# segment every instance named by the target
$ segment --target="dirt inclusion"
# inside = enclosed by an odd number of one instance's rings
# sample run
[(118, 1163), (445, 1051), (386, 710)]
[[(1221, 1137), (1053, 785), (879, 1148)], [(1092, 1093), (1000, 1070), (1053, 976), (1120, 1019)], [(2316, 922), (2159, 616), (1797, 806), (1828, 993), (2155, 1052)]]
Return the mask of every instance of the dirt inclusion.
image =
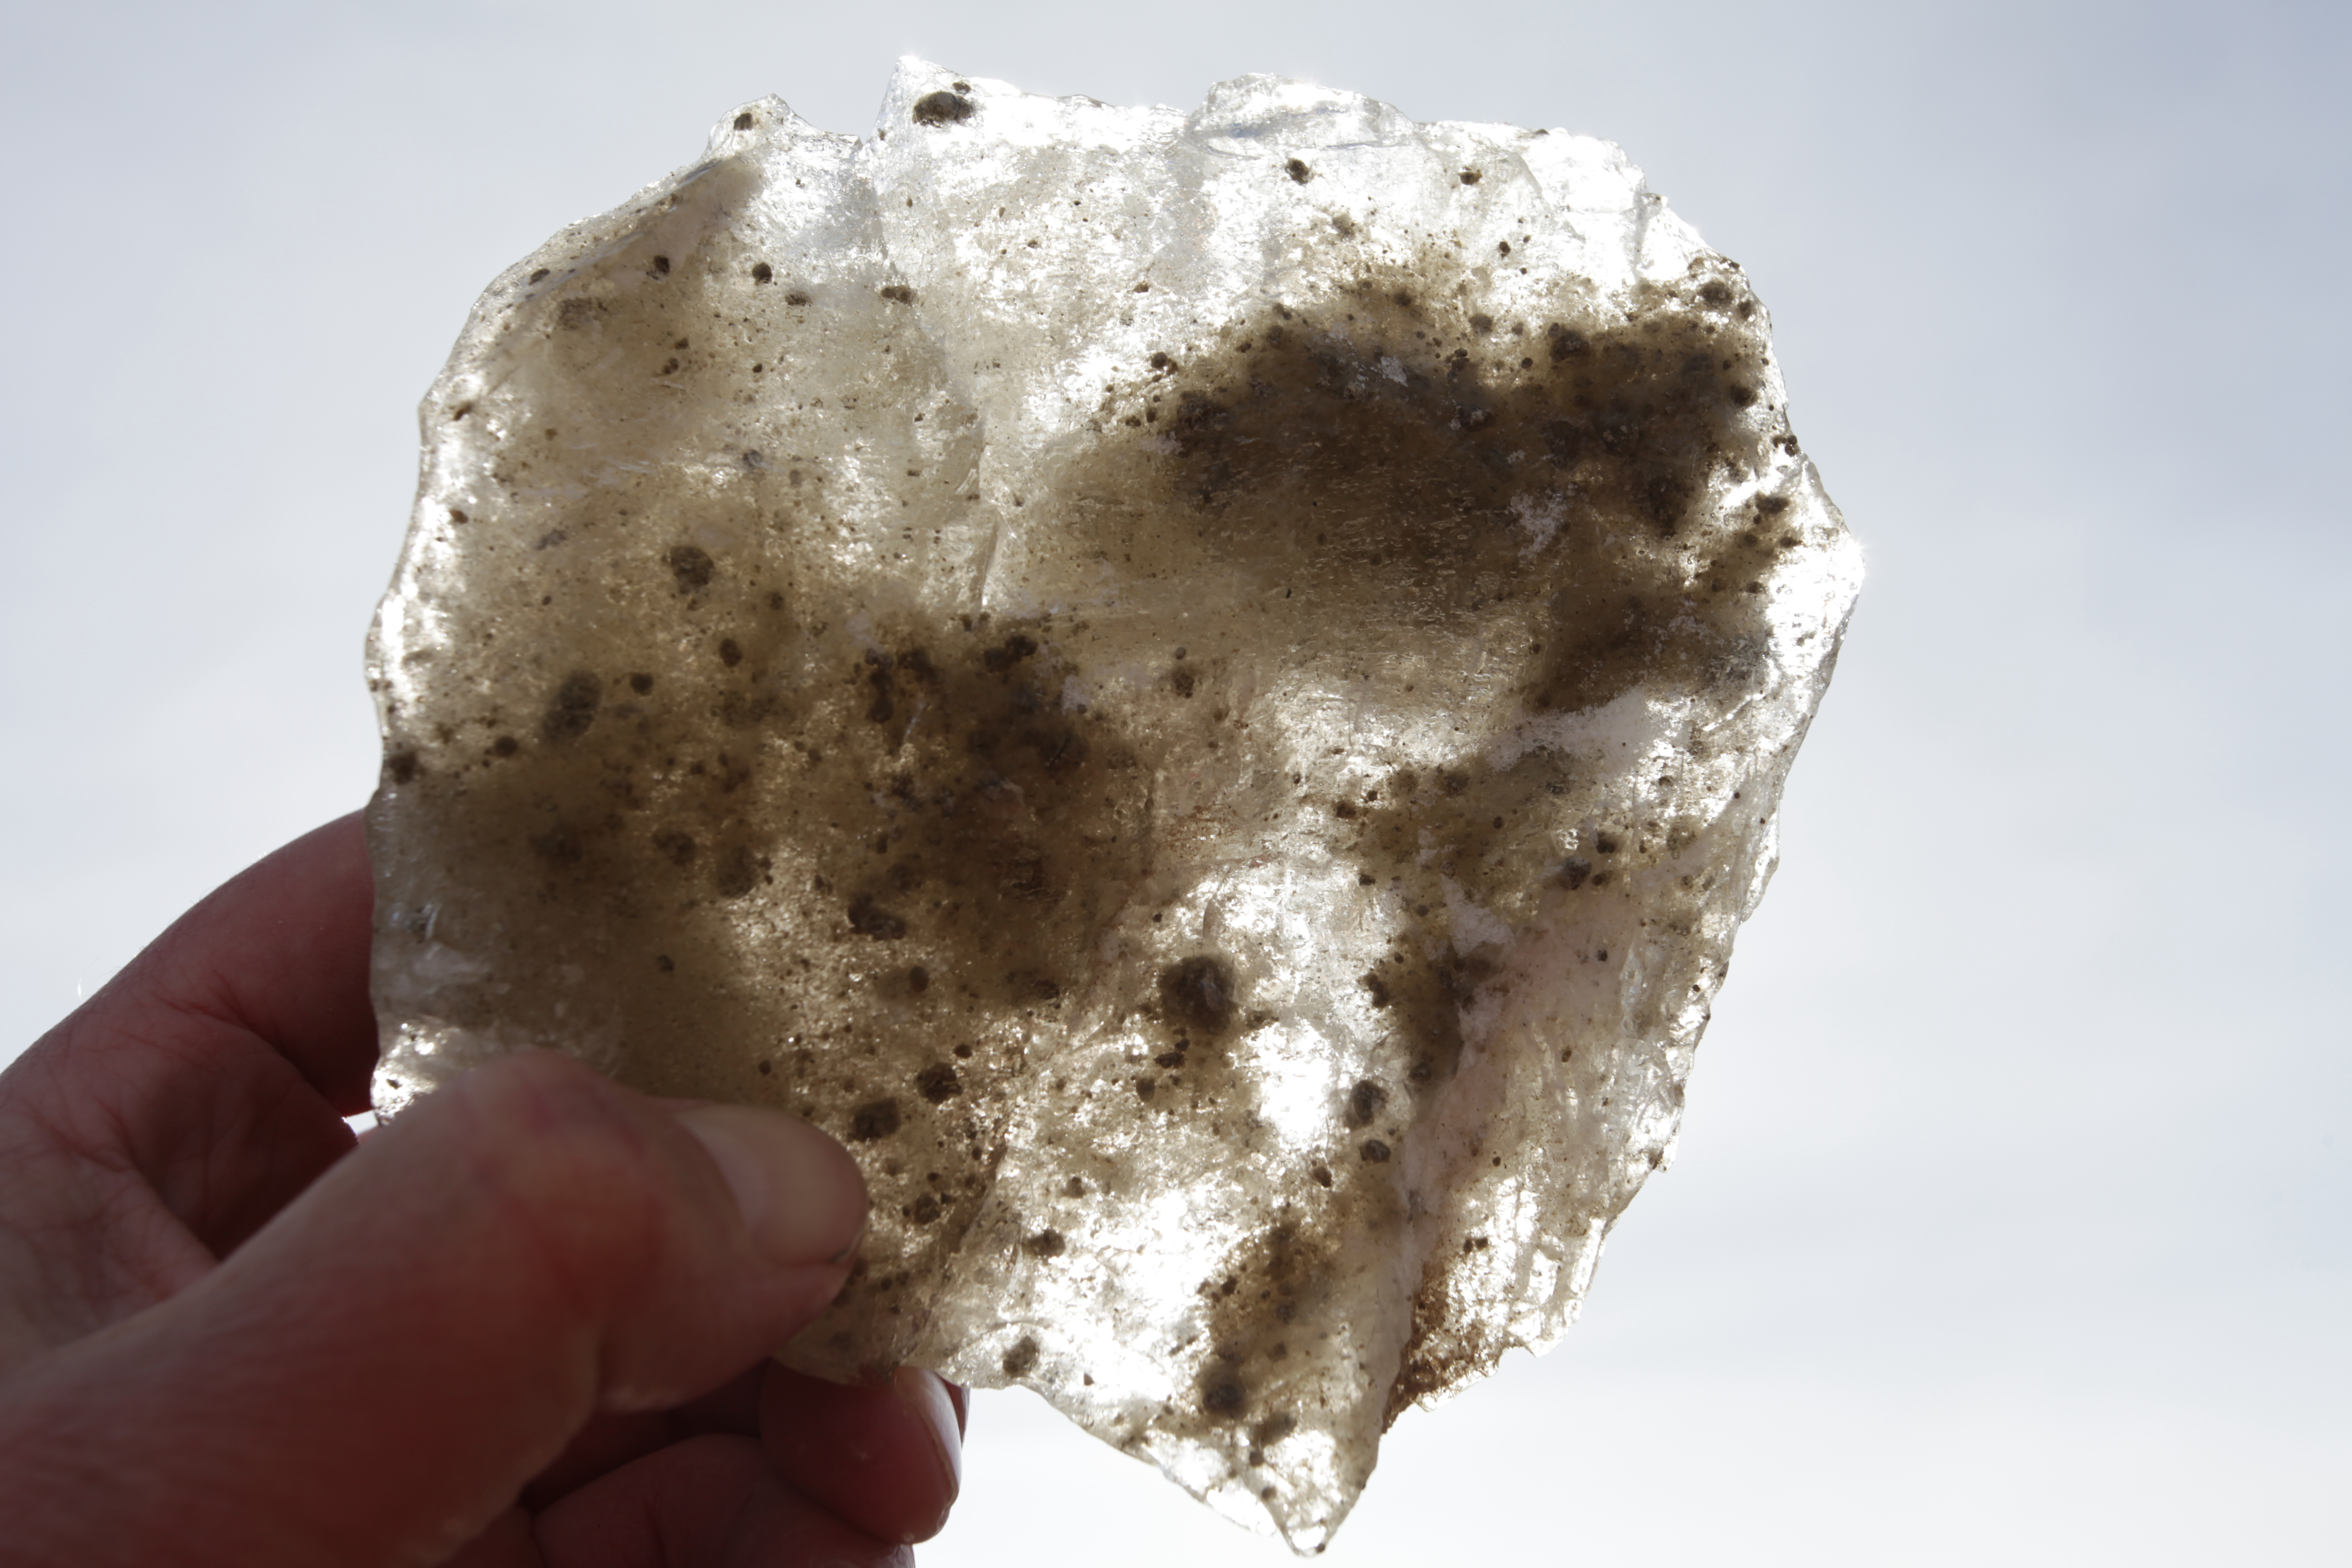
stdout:
[(566, 1049), (643, 1088), (793, 1109), (848, 1142), (866, 1170), (876, 1216), (850, 1288), (790, 1358), (850, 1378), (913, 1360), (983, 1384), (1021, 1382), (1232, 1515), (1318, 1549), (1363, 1486), (1387, 1422), (1566, 1328), (1613, 1217), (1670, 1148), (1686, 1069), (1737, 928), (1769, 876), (1777, 792), (1829, 670), (1856, 578), (1853, 548), (1789, 429), (1759, 309), (1738, 268), (1702, 248), (1604, 143), (1498, 127), (1417, 126), (1369, 100), (1261, 78), (1225, 85), (1193, 116), (1036, 100), (908, 62), (869, 142), (823, 135), (768, 100), (723, 121), (707, 161), (556, 238), (488, 292), (425, 408), (426, 463), (415, 529), (371, 650), (387, 755), (374, 813), (386, 1111), (489, 1052)]

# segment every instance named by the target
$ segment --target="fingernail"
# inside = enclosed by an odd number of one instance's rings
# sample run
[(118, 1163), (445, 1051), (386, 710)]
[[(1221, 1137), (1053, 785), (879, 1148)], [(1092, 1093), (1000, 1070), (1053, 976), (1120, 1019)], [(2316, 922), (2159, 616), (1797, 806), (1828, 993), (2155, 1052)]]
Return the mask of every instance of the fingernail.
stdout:
[(951, 1506), (961, 1492), (961, 1425), (952, 1392), (947, 1383), (935, 1373), (903, 1365), (894, 1373), (893, 1382), (900, 1401), (921, 1420), (932, 1444), (945, 1487), (945, 1502)]
[(838, 1143), (804, 1121), (777, 1111), (707, 1103), (676, 1111), (677, 1122), (698, 1141), (714, 1161), (733, 1195), (754, 1246), (775, 1263), (795, 1266), (840, 1261), (861, 1236), (868, 1203), (861, 1177), (852, 1159)]

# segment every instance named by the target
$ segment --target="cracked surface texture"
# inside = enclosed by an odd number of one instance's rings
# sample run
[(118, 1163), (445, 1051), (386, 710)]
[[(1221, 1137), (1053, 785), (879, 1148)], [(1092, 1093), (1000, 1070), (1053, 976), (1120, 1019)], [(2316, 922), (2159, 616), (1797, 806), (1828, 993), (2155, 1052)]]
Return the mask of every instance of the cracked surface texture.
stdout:
[(424, 475), (408, 542), (370, 647), (387, 754), (370, 826), (378, 871), (379, 1107), (388, 1114), (488, 1053), (566, 1050), (643, 1089), (793, 1110), (845, 1140), (865, 1167), (876, 1214), (851, 1285), (787, 1359), (845, 1378), (913, 1361), (976, 1385), (1024, 1384), (1234, 1518), (1318, 1549), (1366, 1483), (1386, 1423), (1565, 1331), (1613, 1220), (1672, 1147), (1686, 1072), (1735, 936), (1770, 874), (1779, 791), (1829, 673), (1859, 578), (1859, 555), (1790, 431), (1759, 304), (1610, 144), (1562, 132), (1412, 121), (1360, 96), (1263, 77), (1221, 84), (1192, 114), (1042, 98), (905, 61), (867, 139), (816, 132), (772, 98), (722, 119), (702, 161), (554, 238), (486, 292), (424, 408)]

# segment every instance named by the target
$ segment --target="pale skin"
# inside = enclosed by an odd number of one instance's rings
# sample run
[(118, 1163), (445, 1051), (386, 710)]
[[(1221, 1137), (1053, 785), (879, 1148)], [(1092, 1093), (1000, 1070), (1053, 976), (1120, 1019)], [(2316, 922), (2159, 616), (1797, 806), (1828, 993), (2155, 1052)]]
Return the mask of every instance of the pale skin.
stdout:
[(774, 1111), (652, 1101), (551, 1056), (516, 1057), (468, 1077), (358, 1143), (341, 1119), (364, 1109), (377, 1041), (365, 988), (371, 891), (357, 816), (316, 830), (234, 879), (191, 911), (0, 1078), (0, 1564), (521, 1568), (782, 1568), (899, 1564), (943, 1524), (959, 1489), (963, 1393), (911, 1368), (881, 1388), (841, 1388), (784, 1372), (767, 1356), (817, 1314), (844, 1281), (866, 1207), (856, 1166), (824, 1133)]

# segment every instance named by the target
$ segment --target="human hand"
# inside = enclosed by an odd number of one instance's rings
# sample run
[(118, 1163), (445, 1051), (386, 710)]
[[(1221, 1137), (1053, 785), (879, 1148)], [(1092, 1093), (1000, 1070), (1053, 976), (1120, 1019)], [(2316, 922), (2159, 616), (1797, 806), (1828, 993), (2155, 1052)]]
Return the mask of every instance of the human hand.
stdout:
[(908, 1369), (888, 1388), (838, 1388), (765, 1361), (836, 1293), (865, 1217), (864, 1186), (845, 1151), (814, 1128), (773, 1111), (654, 1102), (554, 1056), (517, 1056), (467, 1076), (355, 1146), (342, 1116), (364, 1110), (377, 1042), (365, 989), (372, 889), (357, 816), (320, 828), (236, 879), (191, 911), (0, 1079), (0, 1563), (270, 1568), (294, 1564), (586, 1567), (902, 1564), (943, 1522), (959, 1486), (962, 1392)]

